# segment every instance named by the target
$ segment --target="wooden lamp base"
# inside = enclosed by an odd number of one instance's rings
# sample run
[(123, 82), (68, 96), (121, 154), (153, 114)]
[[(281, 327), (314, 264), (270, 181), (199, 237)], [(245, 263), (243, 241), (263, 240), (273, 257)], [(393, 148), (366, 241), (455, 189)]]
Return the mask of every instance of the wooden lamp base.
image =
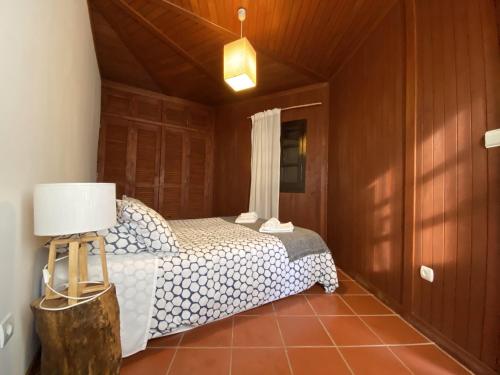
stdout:
[[(78, 238), (62, 239), (52, 240), (50, 244), (47, 270), (50, 274), (50, 278), (47, 284), (53, 289), (54, 287), (54, 277), (56, 258), (57, 253), (55, 249), (59, 246), (68, 245), (69, 250), (68, 263), (68, 289), (62, 293), (68, 295), (68, 305), (74, 305), (79, 301), (76, 299), (84, 294), (102, 291), (110, 287), (108, 276), (106, 257), (104, 249), (104, 240), (102, 236), (85, 236)], [(98, 241), (99, 245), (99, 253), (102, 267), (103, 285), (93, 285), (87, 284), (88, 280), (88, 242)], [(63, 298), (52, 291), (49, 287), (45, 286), (45, 299), (49, 300), (54, 299)]]

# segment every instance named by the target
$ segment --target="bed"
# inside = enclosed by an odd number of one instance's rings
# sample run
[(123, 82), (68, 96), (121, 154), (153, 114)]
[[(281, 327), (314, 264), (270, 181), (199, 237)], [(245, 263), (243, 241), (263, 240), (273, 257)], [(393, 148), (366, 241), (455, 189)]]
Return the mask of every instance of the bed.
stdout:
[(154, 338), (171, 334), (188, 329), (238, 313), (300, 292), (309, 288), (316, 283), (322, 284), (327, 292), (332, 292), (339, 286), (334, 262), (328, 248), (324, 244), (324, 251), (305, 255), (293, 261), (289, 261), (289, 255), (281, 239), (274, 235), (261, 233), (247, 226), (232, 223), (226, 218), (209, 218), (203, 219), (169, 221), (181, 246), (181, 254), (174, 256), (162, 256), (159, 260), (155, 295), (149, 337)]
[[(179, 252), (172, 253), (143, 251), (134, 253), (120, 253), (115, 250), (120, 247), (120, 240), (111, 243), (113, 236), (106, 235), (107, 245), (116, 251), (107, 253), (109, 279), (115, 284), (120, 310), (122, 353), (126, 357), (144, 349), (149, 339), (173, 334), (215, 321), (303, 291), (318, 283), (322, 284), (327, 292), (333, 292), (338, 286), (336, 269), (330, 252), (319, 235), (311, 231), (296, 227), (294, 234), (266, 234), (258, 232), (258, 226), (234, 224), (234, 218), (208, 218), (202, 219), (167, 221), (178, 240)], [(89, 280), (100, 280), (99, 256), (92, 254), (89, 258)], [(65, 283), (67, 265), (59, 261), (57, 274), (61, 277), (55, 284), (61, 286)]]

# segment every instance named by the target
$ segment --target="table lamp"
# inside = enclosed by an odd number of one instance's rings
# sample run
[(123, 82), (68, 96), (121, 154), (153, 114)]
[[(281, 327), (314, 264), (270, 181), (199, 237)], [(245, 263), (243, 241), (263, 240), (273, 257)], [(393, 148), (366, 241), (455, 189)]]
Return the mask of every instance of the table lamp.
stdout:
[[(98, 235), (85, 235), (85, 233), (93, 232), (111, 227), (116, 224), (116, 216), (115, 183), (56, 183), (52, 184), (39, 184), (35, 186), (34, 195), (34, 234), (38, 236), (72, 236), (65, 239), (54, 239), (50, 241), (45, 292), (45, 300), (60, 298), (53, 288), (56, 257), (56, 247), (61, 246), (68, 246), (69, 251), (68, 260), (68, 287), (66, 295), (69, 305), (75, 305), (82, 294), (101, 291), (109, 288), (109, 283), (103, 237)], [(102, 285), (88, 284), (88, 252), (87, 243), (98, 241), (103, 278)]]

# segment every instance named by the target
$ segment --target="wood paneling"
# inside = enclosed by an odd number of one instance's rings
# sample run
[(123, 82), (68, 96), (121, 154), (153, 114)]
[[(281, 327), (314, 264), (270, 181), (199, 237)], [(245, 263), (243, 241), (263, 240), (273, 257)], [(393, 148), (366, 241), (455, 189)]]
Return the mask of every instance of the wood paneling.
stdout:
[(262, 97), (216, 107), (215, 136), (214, 210), (214, 215), (235, 215), (248, 210), (250, 188), (251, 120), (246, 117), (258, 112), (276, 107), (283, 107), (321, 101), (324, 105), (292, 110), (282, 112), (282, 121), (289, 121), (299, 119), (307, 119), (307, 144), (306, 189), (305, 193), (280, 193), (280, 220), (285, 221), (291, 220), (295, 224), (315, 230), (326, 238), (326, 214), (327, 140), (329, 119), (328, 88), (327, 84), (321, 84)]
[(331, 122), (329, 148), (329, 174), (328, 215), (329, 227), (328, 240), (335, 258), (342, 267), (384, 292), (393, 301), (401, 304), (402, 288), (403, 162), (403, 67), (404, 28), (401, 7), (398, 3), (368, 38), (358, 52), (331, 82)]
[[(498, 150), (485, 150), (483, 137), (485, 130), (498, 127), (498, 117), (488, 119), (488, 112), (498, 105), (499, 96), (488, 90), (487, 85), (498, 86), (499, 72), (497, 44), (485, 35), (495, 29), (493, 1), (450, 0), (441, 2), (425, 1), (416, 2), (417, 40), (417, 80), (416, 199), (414, 268), (412, 313), (424, 322), (475, 357), (485, 360), (492, 367), (497, 365), (484, 353), (493, 349), (484, 345), (487, 336), (494, 333), (484, 331), (487, 295), (493, 286), (487, 286), (488, 262), (494, 260), (493, 253), (498, 252), (498, 244), (488, 244), (489, 210), (498, 207), (500, 197), (487, 196), (492, 183), (489, 174), (489, 155), (498, 155)], [(434, 283), (428, 283), (417, 275), (421, 263), (432, 267), (436, 274)], [(488, 71), (488, 64), (496, 64), (496, 71)], [(486, 53), (490, 49), (497, 53)]]
[[(348, 56), (356, 49), (397, 0), (328, 0), (271, 0), (248, 1), (224, 0), (194, 1), (173, 0), (89, 0), (94, 22), (93, 26), (97, 49), (97, 54), (103, 77), (142, 87), (154, 89), (168, 95), (172, 95), (210, 104), (215, 104), (262, 95), (325, 81), (340, 68)], [(240, 25), (235, 12), (242, 5), (249, 11), (244, 26), (244, 33), (257, 50), (258, 83), (256, 88), (235, 93), (223, 81), (222, 53), (223, 45), (240, 37)]]
[(162, 106), (164, 102), (161, 99), (142, 96), (135, 96), (133, 104), (135, 112), (135, 116), (139, 118), (157, 122), (162, 122)]
[(159, 201), (159, 187), (161, 144), (161, 127), (153, 125), (137, 124), (131, 128), (135, 140), (135, 155), (133, 158), (135, 173), (133, 177), (133, 185), (135, 188), (131, 194), (135, 197), (151, 207), (158, 207)]
[[(455, 1), (405, 0), (394, 7), (331, 82), (331, 122), (329, 152), (329, 244), (339, 264), (397, 309), (434, 340), (478, 373), (493, 373), (493, 369), (499, 370), (498, 288), (500, 201), (499, 186), (500, 150), (484, 148), (484, 131), (497, 127), (500, 122), (499, 107), (500, 72), (494, 4), (492, 0), (459, 0)], [(418, 274), (421, 264), (434, 268), (435, 278), (433, 283), (422, 280)]]
[[(351, 49), (358, 45), (366, 36), (371, 27), (388, 11), (395, 2), (394, 0), (373, 1), (367, 0), (356, 1), (342, 0), (323, 1), (319, 0), (264, 0), (259, 1), (223, 0), (194, 1), (186, 0), (170, 0), (163, 3), (175, 4), (196, 16), (209, 21), (233, 36), (239, 36), (240, 25), (236, 15), (237, 9), (242, 6), (247, 7), (247, 19), (245, 23), (245, 34), (256, 47), (276, 59), (287, 63), (299, 70), (306, 69), (322, 77), (330, 77), (345, 59)], [(312, 21), (316, 27), (309, 27)]]
[(129, 133), (128, 129), (131, 124), (126, 120), (110, 118), (102, 118), (101, 122), (100, 141), (100, 152), (98, 166), (98, 174), (100, 177), (100, 181), (107, 182), (112, 182), (116, 183), (117, 197), (125, 194), (127, 187), (127, 159), (129, 140)]
[(89, 10), (94, 38), (95, 49), (98, 60), (101, 76), (113, 81), (126, 83), (133, 86), (156, 91), (162, 91), (159, 87), (153, 80), (150, 75), (134, 54), (101, 14), (90, 6)]
[[(195, 67), (182, 56), (178, 54), (178, 51), (166, 42), (159, 33), (154, 32), (132, 13), (128, 12), (129, 6), (119, 1), (109, 0), (89, 2), (94, 11), (99, 13), (114, 30), (121, 40), (125, 41), (128, 48), (160, 88), (161, 92), (172, 96), (188, 98), (201, 102), (220, 101), (226, 90), (222, 82), (217, 82)], [(126, 79), (121, 82), (131, 84)], [(187, 83), (192, 82), (192, 86)]]
[(190, 218), (194, 218), (207, 216), (207, 203), (211, 194), (208, 190), (208, 175), (211, 165), (207, 157), (211, 152), (211, 146), (210, 141), (207, 137), (194, 134), (188, 134), (188, 143), (189, 147), (187, 161), (188, 159), (188, 172), (187, 195), (186, 210), (185, 217)]
[(185, 195), (183, 193), (183, 186), (185, 182), (183, 178), (185, 174), (184, 169), (185, 132), (173, 129), (163, 128), (163, 134), (164, 152), (162, 172), (161, 176), (162, 182), (160, 193), (160, 213), (167, 219), (182, 217), (182, 208), (184, 204)]
[(213, 165), (213, 109), (199, 104), (112, 83), (104, 82), (102, 92), (102, 121), (100, 135), (98, 170), (98, 180), (117, 183), (117, 196), (124, 194), (137, 198), (157, 210), (167, 219), (207, 217), (211, 215)]

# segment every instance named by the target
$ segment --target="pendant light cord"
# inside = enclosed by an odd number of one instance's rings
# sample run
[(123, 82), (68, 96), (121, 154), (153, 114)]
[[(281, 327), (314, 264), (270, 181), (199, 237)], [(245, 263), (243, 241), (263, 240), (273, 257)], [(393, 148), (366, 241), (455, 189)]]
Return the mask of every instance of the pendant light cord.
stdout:
[(240, 21), (240, 38), (242, 38), (243, 23), (243, 21)]

